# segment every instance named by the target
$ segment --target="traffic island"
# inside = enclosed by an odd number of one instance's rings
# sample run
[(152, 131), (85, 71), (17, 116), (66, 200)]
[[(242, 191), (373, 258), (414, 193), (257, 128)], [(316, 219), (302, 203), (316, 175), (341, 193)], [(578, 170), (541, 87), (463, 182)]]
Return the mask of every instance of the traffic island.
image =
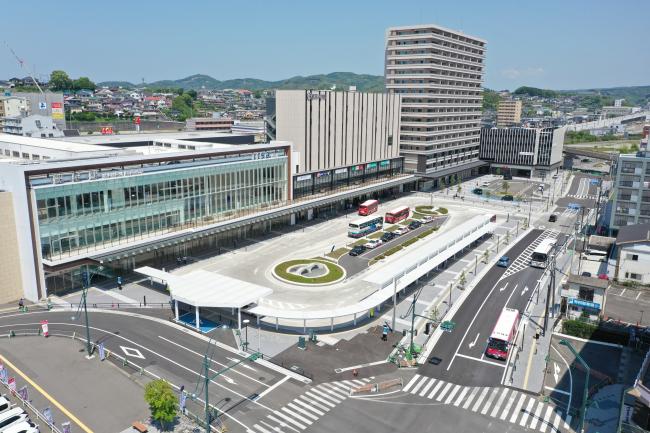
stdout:
[(311, 259), (298, 259), (286, 261), (276, 265), (273, 269), (272, 273), (278, 279), (286, 283), (302, 285), (327, 285), (334, 284), (343, 280), (346, 275), (346, 271), (339, 265), (331, 261), (320, 258), (313, 258)]

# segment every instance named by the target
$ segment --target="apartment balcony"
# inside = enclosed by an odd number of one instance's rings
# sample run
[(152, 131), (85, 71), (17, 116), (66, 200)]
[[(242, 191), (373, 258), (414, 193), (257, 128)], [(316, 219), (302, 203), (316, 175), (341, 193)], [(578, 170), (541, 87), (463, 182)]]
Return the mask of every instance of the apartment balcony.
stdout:
[(442, 41), (466, 47), (471, 49), (485, 51), (485, 44), (481, 45), (473, 43), (466, 41), (461, 41), (460, 39), (452, 38), (435, 33), (423, 33), (404, 35), (388, 35), (387, 40), (389, 45), (392, 46), (391, 42), (403, 41), (436, 39)]
[[(438, 63), (432, 62), (428, 62), (426, 63), (402, 64), (393, 64), (389, 63), (385, 65), (386, 70), (390, 71), (401, 70), (424, 69), (439, 69), (453, 72), (475, 74), (483, 74), (482, 67), (475, 66), (471, 68), (465, 68), (461, 66), (442, 65)], [(449, 62), (449, 59), (444, 61)]]
[(394, 54), (388, 53), (386, 57), (388, 61), (392, 60), (399, 61), (406, 59), (414, 59), (412, 60), (421, 59), (436, 59), (446, 61), (451, 61), (461, 63), (483, 66), (483, 62), (477, 59), (462, 59), (455, 57), (429, 52), (430, 53), (406, 54)]
[[(480, 103), (483, 97), (481, 89), (481, 93), (477, 95), (465, 95), (441, 93), (399, 93), (402, 97), (402, 106), (415, 103), (420, 103), (424, 104), (433, 103), (433, 102), (421, 102), (421, 100), (445, 100), (448, 102), (436, 102), (444, 105), (441, 106), (446, 106), (453, 103), (469, 103), (462, 100), (479, 100)], [(388, 89), (391, 86), (385, 85)]]
[(428, 49), (444, 51), (448, 52), (452, 52), (459, 55), (483, 59), (485, 59), (485, 53), (474, 52), (475, 50), (464, 50), (441, 44), (433, 42), (426, 42), (428, 43), (406, 44), (398, 45), (394, 44), (390, 44), (386, 46), (387, 51), (394, 51), (398, 50), (402, 51), (407, 50)]
[[(430, 121), (424, 122), (410, 121), (406, 121), (402, 120), (401, 125), (403, 127), (416, 127), (414, 128), (423, 127), (434, 127), (452, 125), (465, 125), (469, 123), (480, 123), (480, 116), (476, 119), (460, 120), (452, 121), (443, 119), (437, 122)], [(406, 131), (403, 128), (402, 131)]]
[[(400, 135), (409, 135), (425, 137), (433, 137), (448, 134), (456, 134), (466, 132), (476, 132), (476, 136), (480, 134), (480, 125), (470, 127), (453, 129), (449, 129), (437, 131), (415, 131), (402, 129)], [(463, 122), (463, 124), (467, 122)]]
[[(480, 101), (475, 102), (471, 103), (410, 103), (402, 101), (402, 109), (407, 108), (433, 108), (440, 107), (463, 108), (469, 108), (480, 107)], [(402, 110), (402, 116), (406, 113)], [(426, 114), (425, 112), (421, 114)]]
[(385, 76), (386, 80), (397, 79), (413, 79), (417, 80), (428, 79), (438, 79), (456, 81), (468, 82), (472, 83), (481, 84), (482, 80), (480, 79), (449, 75), (436, 72), (427, 72), (425, 73), (418, 73), (400, 74), (390, 73)]
[(480, 120), (482, 115), (480, 112), (476, 111), (438, 112), (418, 112), (404, 111), (403, 109), (401, 114), (403, 121), (411, 121), (409, 120), (404, 120), (408, 118), (413, 118), (428, 119), (428, 121), (436, 120), (437, 117), (439, 121), (446, 121), (447, 118), (451, 117), (455, 117), (464, 116), (472, 118), (475, 120)]

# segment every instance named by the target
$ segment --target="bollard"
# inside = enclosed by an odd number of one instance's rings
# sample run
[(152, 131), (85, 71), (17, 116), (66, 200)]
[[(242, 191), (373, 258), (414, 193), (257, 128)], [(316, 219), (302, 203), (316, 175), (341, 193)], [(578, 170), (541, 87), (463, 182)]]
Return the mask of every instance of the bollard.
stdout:
[(123, 367), (129, 366), (128, 365), (128, 360), (126, 356), (123, 359)]
[(9, 335), (10, 339), (11, 337), (15, 337), (15, 332), (12, 330), (11, 329)]

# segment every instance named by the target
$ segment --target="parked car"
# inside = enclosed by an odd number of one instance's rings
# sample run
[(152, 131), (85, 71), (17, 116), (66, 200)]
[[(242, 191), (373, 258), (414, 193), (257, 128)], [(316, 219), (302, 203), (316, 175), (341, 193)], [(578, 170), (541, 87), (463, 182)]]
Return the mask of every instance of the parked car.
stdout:
[(429, 215), (426, 215), (419, 219), (419, 220), (421, 223), (426, 224), (431, 222), (435, 219), (433, 217)]
[(368, 249), (373, 249), (383, 244), (383, 241), (380, 239), (371, 239), (363, 246)]
[(349, 253), (350, 256), (358, 256), (364, 253), (366, 250), (365, 246), (361, 245), (359, 245), (352, 248)]
[(422, 223), (419, 221), (415, 220), (411, 222), (408, 227), (409, 227), (410, 230), (414, 230), (422, 226)]
[(481, 183), (481, 186), (485, 187), (489, 187), (490, 186), (490, 182), (486, 181), (485, 181)]
[(22, 408), (16, 407), (11, 409), (0, 414), (0, 432), (3, 431), (9, 427), (22, 422), (23, 421), (28, 421), (28, 416)]
[(582, 276), (586, 277), (590, 277), (592, 276), (591, 272), (585, 271), (583, 271), (581, 275)]
[(409, 232), (409, 228), (404, 226), (397, 229), (392, 232), (393, 233), (398, 236), (400, 236)]
[(505, 194), (507, 195), (503, 195), (501, 198), (502, 201), (513, 201), (514, 199), (515, 198), (511, 195)]
[(473, 193), (477, 195), (481, 195), (483, 194), (483, 190), (480, 188), (475, 188), (472, 190), (472, 194)]
[(558, 177), (558, 174), (556, 173), (557, 174), (553, 174), (552, 178), (555, 179), (559, 178)]
[(9, 400), (7, 399), (5, 395), (1, 395), (3, 396), (0, 396), (0, 413), (1, 413), (11, 408), (11, 404)]
[(598, 275), (598, 279), (607, 280), (609, 280), (609, 276), (606, 274), (602, 273)]
[(500, 257), (497, 263), (497, 266), (507, 268), (509, 265), (509, 257), (507, 256), (504, 256)]
[(388, 242), (395, 238), (397, 236), (395, 233), (391, 232), (386, 232), (382, 235), (381, 239), (383, 243)]
[(554, 213), (550, 215), (548, 221), (551, 222), (556, 222), (558, 217), (558, 215)]
[(441, 363), (442, 359), (436, 356), (434, 356), (430, 358), (428, 362), (433, 365), (438, 365)]
[(19, 423), (12, 425), (6, 429), (1, 431), (3, 433), (39, 433), (39, 429), (33, 422), (29, 421), (23, 421)]

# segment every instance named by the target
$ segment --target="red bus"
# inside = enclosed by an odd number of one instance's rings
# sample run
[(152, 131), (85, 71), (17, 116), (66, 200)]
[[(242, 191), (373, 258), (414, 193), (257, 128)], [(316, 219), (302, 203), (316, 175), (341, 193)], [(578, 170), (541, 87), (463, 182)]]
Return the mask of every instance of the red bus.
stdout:
[(514, 342), (515, 337), (519, 323), (520, 315), (518, 310), (509, 308), (504, 308), (501, 313), (489, 339), (487, 347), (485, 352), (487, 356), (498, 359), (506, 360), (508, 356), (508, 352), (510, 347)]
[(409, 207), (405, 206), (400, 207), (390, 211), (385, 214), (385, 222), (393, 224), (408, 218), (410, 211)]
[(366, 200), (366, 201), (360, 204), (358, 210), (358, 215), (365, 216), (369, 215), (377, 211), (379, 203), (378, 200)]

